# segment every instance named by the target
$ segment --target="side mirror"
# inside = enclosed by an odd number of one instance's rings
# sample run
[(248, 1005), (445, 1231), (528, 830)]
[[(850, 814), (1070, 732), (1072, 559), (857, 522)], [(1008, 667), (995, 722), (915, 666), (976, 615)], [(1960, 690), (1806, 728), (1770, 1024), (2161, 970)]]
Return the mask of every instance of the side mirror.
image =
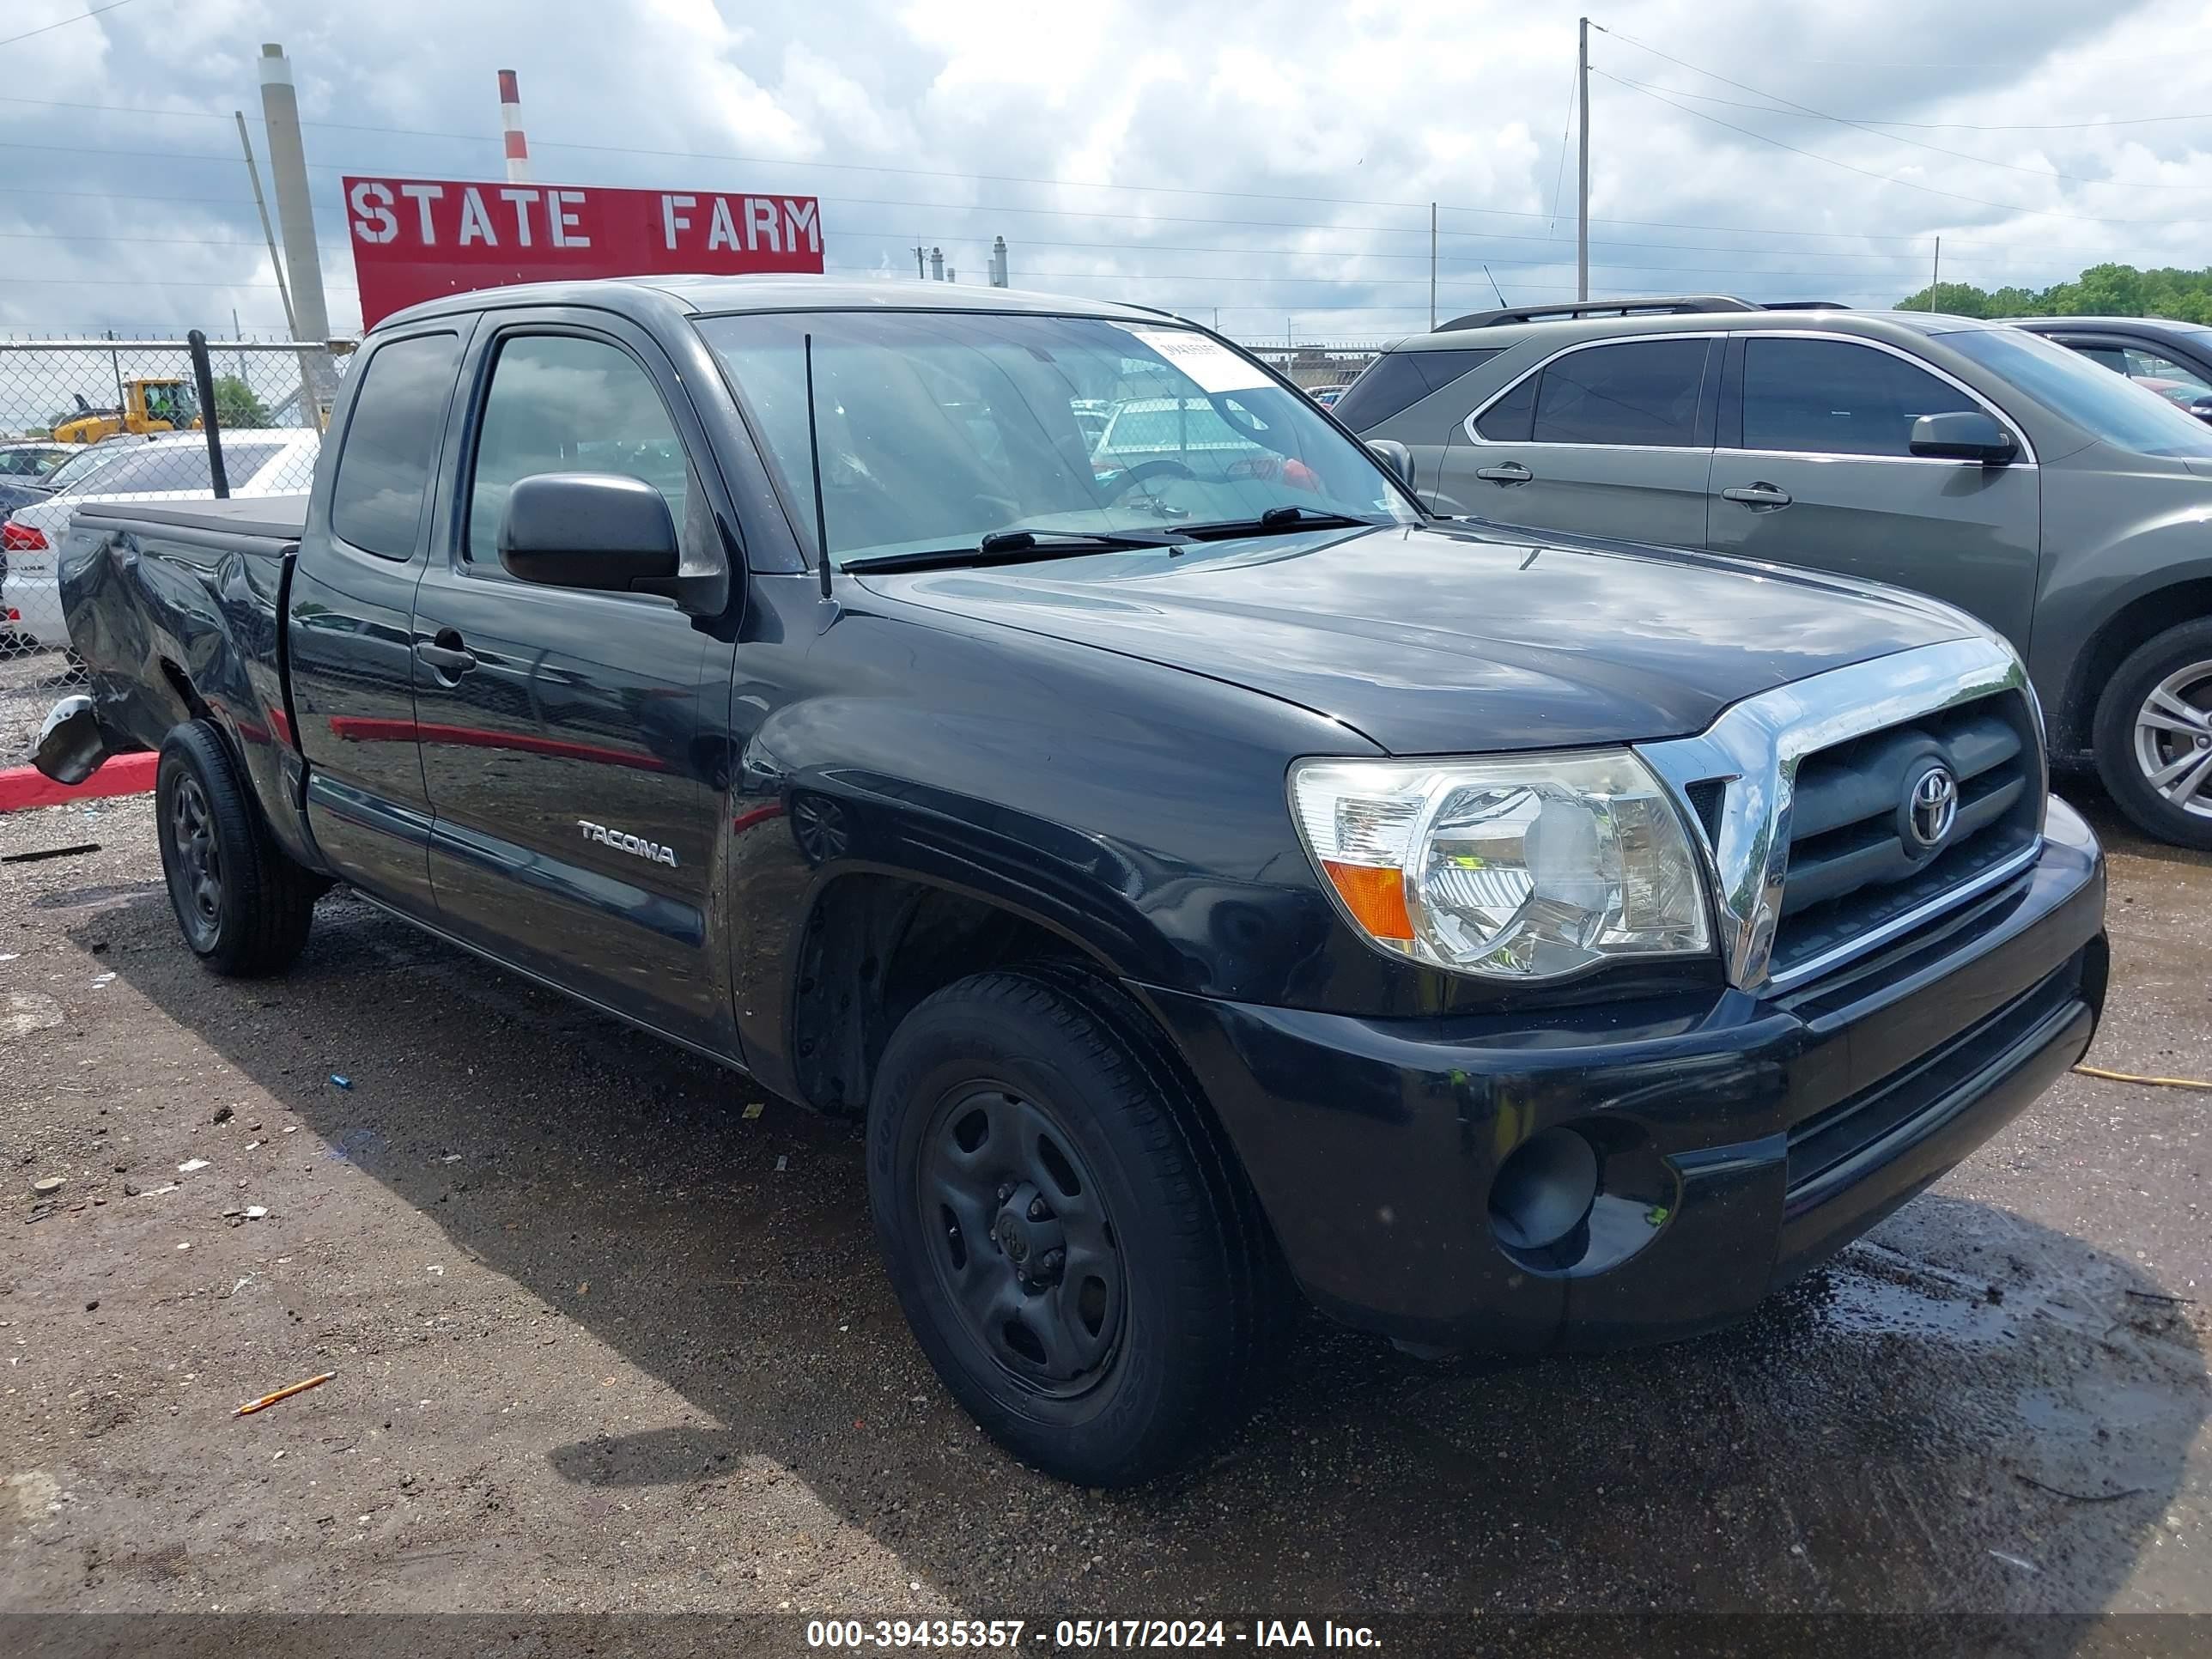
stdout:
[(1402, 442), (1389, 440), (1376, 440), (1367, 441), (1366, 447), (1407, 488), (1413, 489), (1414, 483), (1414, 466), (1409, 449)]
[(1917, 457), (1976, 461), (1987, 465), (2004, 465), (2019, 454), (2019, 441), (1993, 417), (1982, 410), (1960, 410), (1922, 416), (1914, 422), (1909, 445), (1911, 453)]
[(2212, 423), (2212, 393), (2195, 398), (2185, 405), (2186, 410), (2202, 421)]
[(528, 476), (512, 486), (497, 534), (501, 562), (511, 574), (527, 582), (596, 591), (663, 591), (679, 576), (680, 556), (677, 532), (665, 496), (648, 483), (623, 474), (558, 472)]

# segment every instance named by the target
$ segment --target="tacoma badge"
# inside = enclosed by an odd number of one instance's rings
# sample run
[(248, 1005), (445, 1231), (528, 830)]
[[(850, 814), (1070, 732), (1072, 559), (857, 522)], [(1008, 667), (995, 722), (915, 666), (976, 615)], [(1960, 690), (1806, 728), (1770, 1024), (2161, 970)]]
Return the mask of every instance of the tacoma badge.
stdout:
[(585, 839), (674, 868), (678, 863), (672, 848), (648, 840), (586, 820), (576, 820)]

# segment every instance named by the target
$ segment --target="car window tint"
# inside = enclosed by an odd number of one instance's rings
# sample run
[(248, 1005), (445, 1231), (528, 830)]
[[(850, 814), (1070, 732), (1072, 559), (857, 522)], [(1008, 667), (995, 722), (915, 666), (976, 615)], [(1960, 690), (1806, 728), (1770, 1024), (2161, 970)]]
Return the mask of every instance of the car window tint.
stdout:
[(2130, 372), (2126, 353), (2118, 346), (2092, 344), (2075, 344), (2068, 343), (2079, 354), (2105, 368), (2124, 374)]
[(1887, 353), (1846, 341), (1753, 337), (1746, 342), (1743, 373), (1743, 446), (1746, 449), (1898, 457), (1908, 456), (1913, 422), (1923, 415), (1978, 410), (1979, 405), (1964, 392)]
[(1474, 424), (1480, 436), (1492, 442), (1524, 442), (1530, 439), (1540, 374), (1530, 374), (1511, 388), (1486, 410)]
[(1338, 417), (1355, 430), (1364, 431), (1400, 413), (1424, 398), (1450, 385), (1498, 354), (1498, 348), (1443, 350), (1410, 350), (1389, 354), (1377, 360), (1331, 405)]
[(661, 491), (676, 526), (685, 524), (688, 462), (679, 435), (647, 371), (624, 350), (607, 342), (571, 336), (520, 336), (508, 338), (500, 349), (481, 421), (471, 490), (465, 556), (471, 562), (496, 565), (500, 523), (508, 493), (521, 478), (546, 472), (581, 471), (629, 475)]
[(1586, 349), (1553, 361), (1543, 372), (1535, 402), (1533, 439), (1543, 443), (1654, 446), (1694, 445), (1708, 342), (1700, 338), (1640, 340)]
[(331, 494), (331, 527), (344, 541), (381, 557), (411, 558), (442, 428), (442, 415), (457, 373), (459, 343), (457, 335), (440, 333), (396, 340), (380, 346), (359, 372), (362, 378), (343, 441)]
[(125, 494), (213, 489), (210, 463), (204, 443), (178, 441), (151, 447), (119, 459), (97, 472), (83, 494)]

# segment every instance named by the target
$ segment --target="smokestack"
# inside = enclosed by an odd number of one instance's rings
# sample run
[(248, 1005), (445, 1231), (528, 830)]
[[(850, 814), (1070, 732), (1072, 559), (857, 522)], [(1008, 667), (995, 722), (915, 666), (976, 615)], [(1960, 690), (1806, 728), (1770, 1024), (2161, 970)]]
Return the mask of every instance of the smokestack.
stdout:
[(510, 70), (497, 70), (507, 178), (510, 182), (522, 183), (529, 181), (528, 150), (520, 108), (517, 73)]
[(941, 247), (933, 246), (930, 252), (930, 263), (932, 279), (941, 281), (945, 279), (945, 261)]
[(991, 286), (1003, 289), (1008, 287), (1007, 246), (1002, 235), (994, 236), (989, 264), (989, 282)]

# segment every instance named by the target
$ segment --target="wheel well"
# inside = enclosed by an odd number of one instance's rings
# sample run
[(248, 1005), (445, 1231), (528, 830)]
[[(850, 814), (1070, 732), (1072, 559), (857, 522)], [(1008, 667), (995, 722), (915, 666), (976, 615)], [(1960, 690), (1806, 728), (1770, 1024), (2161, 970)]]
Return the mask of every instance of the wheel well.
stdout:
[(794, 1000), (793, 1060), (803, 1097), (823, 1111), (857, 1115), (865, 1111), (874, 1070), (891, 1032), (908, 1012), (933, 992), (970, 975), (1023, 962), (1093, 965), (1077, 946), (1041, 925), (981, 900), (896, 877), (854, 874), (839, 879), (819, 896), (807, 920)]
[(2063, 720), (2051, 734), (2053, 749), (2061, 752), (2086, 749), (2091, 745), (2098, 699), (2123, 660), (2143, 643), (2174, 625), (2212, 614), (2212, 578), (2178, 584), (2136, 599), (2113, 615), (2094, 635), (2075, 665)]
[(196, 720), (211, 720), (211, 711), (182, 669), (170, 659), (164, 658), (159, 663), (163, 678), (186, 711), (189, 718)]

